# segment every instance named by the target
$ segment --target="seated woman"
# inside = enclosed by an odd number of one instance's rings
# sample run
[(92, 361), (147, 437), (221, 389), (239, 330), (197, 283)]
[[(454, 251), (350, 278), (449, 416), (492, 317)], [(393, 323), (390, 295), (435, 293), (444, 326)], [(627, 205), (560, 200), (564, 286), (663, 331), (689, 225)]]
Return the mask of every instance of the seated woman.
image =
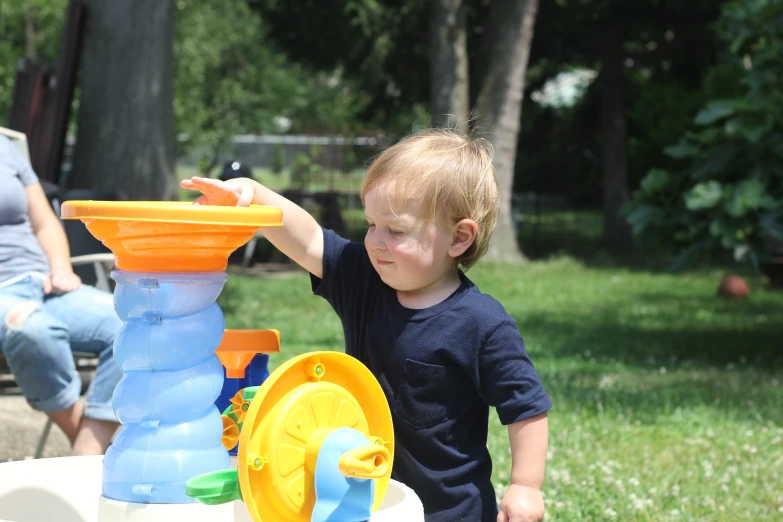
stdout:
[[(73, 455), (104, 454), (118, 426), (111, 404), (113, 391), (122, 375), (113, 358), (113, 341), (122, 324), (115, 312), (111, 295), (81, 284), (81, 280), (72, 270), (68, 243), (62, 225), (53, 211), (31, 166), (7, 138), (0, 135), (0, 348), (16, 381), (30, 404), (47, 415), (64, 431), (71, 443)], [(84, 407), (79, 401), (82, 384), (73, 360), (72, 350), (94, 353), (100, 358), (95, 377), (88, 390)]]

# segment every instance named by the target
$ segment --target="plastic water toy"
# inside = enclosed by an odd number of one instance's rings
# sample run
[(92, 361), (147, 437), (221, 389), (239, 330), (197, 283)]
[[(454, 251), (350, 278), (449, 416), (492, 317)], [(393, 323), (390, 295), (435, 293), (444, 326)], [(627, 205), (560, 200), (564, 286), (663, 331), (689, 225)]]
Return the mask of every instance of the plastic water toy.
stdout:
[(245, 377), (245, 370), (248, 364), (259, 354), (275, 353), (280, 351), (280, 336), (278, 330), (226, 330), (222, 339), (217, 349), (216, 354), (226, 370), (226, 377), (234, 379), (241, 379)]
[[(101, 502), (97, 500), (101, 494), (102, 456), (89, 457), (67, 457), (17, 461), (0, 464), (0, 522), (238, 522), (254, 522), (242, 501), (210, 506), (199, 503), (171, 505), (157, 504), (130, 504), (119, 502)], [(370, 522), (424, 522), (424, 517), (420, 501), (412, 490), (401, 483), (391, 480), (383, 502), (377, 511), (372, 512)]]
[[(236, 470), (222, 470), (193, 478), (187, 485), (188, 494), (210, 505), (243, 498), (255, 522), (270, 520), (285, 522), (340, 520), (344, 522), (368, 520), (371, 506), (379, 507), (389, 483), (394, 448), (391, 414), (381, 388), (367, 368), (351, 357), (336, 352), (315, 352), (299, 356), (282, 365), (256, 390), (249, 389), (242, 399), (250, 405), (238, 419), (242, 425)], [(338, 518), (324, 517), (334, 512), (340, 514)]]
[(279, 352), (280, 346), (279, 332), (275, 330), (226, 330), (216, 353), (225, 368), (225, 377), (222, 390), (215, 403), (219, 410), (222, 410), (223, 430), (222, 444), (232, 455), (236, 455), (239, 432), (246, 412), (255, 391), (266, 379), (269, 375), (268, 367), (269, 353)]
[[(242, 520), (269, 521), (396, 520), (423, 521), (423, 510), (414, 493), (390, 479), (394, 447), (390, 410), (377, 381), (359, 361), (335, 352), (316, 352), (299, 356), (281, 365), (260, 387), (243, 391), (231, 406), (236, 428), (229, 426), (214, 404), (223, 384), (223, 364), (227, 375), (239, 376), (259, 351), (279, 349), (279, 338), (274, 331), (237, 332), (224, 330), (222, 311), (215, 301), (225, 284), (228, 255), (251, 238), (259, 227), (282, 224), (280, 209), (195, 206), (185, 203), (85, 202), (66, 202), (61, 210), (65, 219), (81, 219), (92, 234), (115, 252), (115, 309), (125, 323), (115, 342), (115, 358), (124, 371), (114, 395), (114, 407), (123, 427), (102, 461), (101, 493), (96, 507), (83, 505), (96, 494), (76, 494), (64, 465), (42, 462), (0, 464), (0, 521), (4, 516), (4, 506), (18, 507), (19, 498), (27, 498), (29, 516), (16, 519), (31, 522), (54, 519), (71, 522), (63, 508), (42, 516), (45, 497), (68, 491), (81, 500), (70, 504), (87, 522), (116, 520), (154, 522), (186, 516), (189, 522)], [(48, 486), (34, 494), (11, 494), (34, 468), (33, 478)], [(239, 438), (235, 470), (224, 446), (228, 432)], [(87, 466), (87, 458), (49, 459)], [(89, 459), (90, 471), (97, 462)]]
[(282, 222), (281, 210), (265, 207), (245, 209), (188, 205), (184, 203), (66, 202), (62, 208), (62, 217), (81, 219), (91, 233), (114, 252), (118, 269), (113, 272), (115, 310), (124, 324), (115, 341), (114, 357), (124, 374), (114, 393), (113, 406), (122, 428), (105, 455), (103, 467), (103, 496), (118, 502), (170, 504), (194, 502), (184, 491), (185, 481), (199, 474), (228, 467), (230, 459), (221, 442), (223, 425), (220, 413), (214, 405), (223, 385), (223, 367), (215, 352), (224, 335), (223, 313), (215, 301), (227, 280), (225, 270), (230, 253), (251, 237), (259, 226), (279, 226)]

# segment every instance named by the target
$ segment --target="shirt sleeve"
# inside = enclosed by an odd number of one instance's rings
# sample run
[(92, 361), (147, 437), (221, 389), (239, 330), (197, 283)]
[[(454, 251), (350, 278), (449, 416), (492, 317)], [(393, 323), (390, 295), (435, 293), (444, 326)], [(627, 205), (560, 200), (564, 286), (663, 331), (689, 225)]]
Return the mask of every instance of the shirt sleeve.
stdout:
[(508, 319), (492, 331), (479, 351), (479, 391), (486, 403), (496, 408), (501, 424), (506, 425), (529, 418), (544, 412), (551, 408), (552, 404), (529, 357), (526, 352), (523, 341), (513, 319)]
[(341, 237), (331, 230), (322, 228), (324, 238), (323, 277), (319, 279), (311, 274), (311, 284), (313, 293), (326, 299), (342, 319), (356, 300), (357, 285), (359, 273), (365, 271), (362, 261), (362, 256), (366, 256), (364, 246), (350, 241)]
[(12, 167), (17, 173), (22, 184), (26, 187), (39, 182), (38, 178), (30, 164), (16, 147), (9, 139), (3, 136), (0, 145), (2, 145), (2, 150), (10, 160)]

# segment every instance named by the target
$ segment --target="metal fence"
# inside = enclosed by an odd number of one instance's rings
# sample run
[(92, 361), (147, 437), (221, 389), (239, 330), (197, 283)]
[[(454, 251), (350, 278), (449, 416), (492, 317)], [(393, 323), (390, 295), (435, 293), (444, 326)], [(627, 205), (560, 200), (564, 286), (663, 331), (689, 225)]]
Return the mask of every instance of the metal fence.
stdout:
[[(384, 137), (368, 136), (347, 137), (343, 136), (277, 135), (239, 135), (233, 137), (231, 147), (218, 156), (218, 164), (230, 161), (238, 161), (252, 168), (273, 169), (275, 161), (282, 161), (284, 168), (292, 165), (301, 155), (325, 169), (347, 172), (364, 167), (371, 158), (389, 145)], [(179, 159), (179, 164), (196, 166), (201, 158), (210, 155), (207, 151), (195, 149), (188, 152)]]

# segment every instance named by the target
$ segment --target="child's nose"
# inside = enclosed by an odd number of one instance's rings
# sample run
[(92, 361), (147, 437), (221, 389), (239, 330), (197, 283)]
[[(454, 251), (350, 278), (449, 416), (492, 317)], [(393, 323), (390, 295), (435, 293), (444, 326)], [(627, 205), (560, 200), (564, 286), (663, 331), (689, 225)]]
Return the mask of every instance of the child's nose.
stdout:
[(369, 231), (367, 237), (367, 241), (372, 249), (382, 249), (384, 245), (383, 241), (380, 235), (377, 231)]

